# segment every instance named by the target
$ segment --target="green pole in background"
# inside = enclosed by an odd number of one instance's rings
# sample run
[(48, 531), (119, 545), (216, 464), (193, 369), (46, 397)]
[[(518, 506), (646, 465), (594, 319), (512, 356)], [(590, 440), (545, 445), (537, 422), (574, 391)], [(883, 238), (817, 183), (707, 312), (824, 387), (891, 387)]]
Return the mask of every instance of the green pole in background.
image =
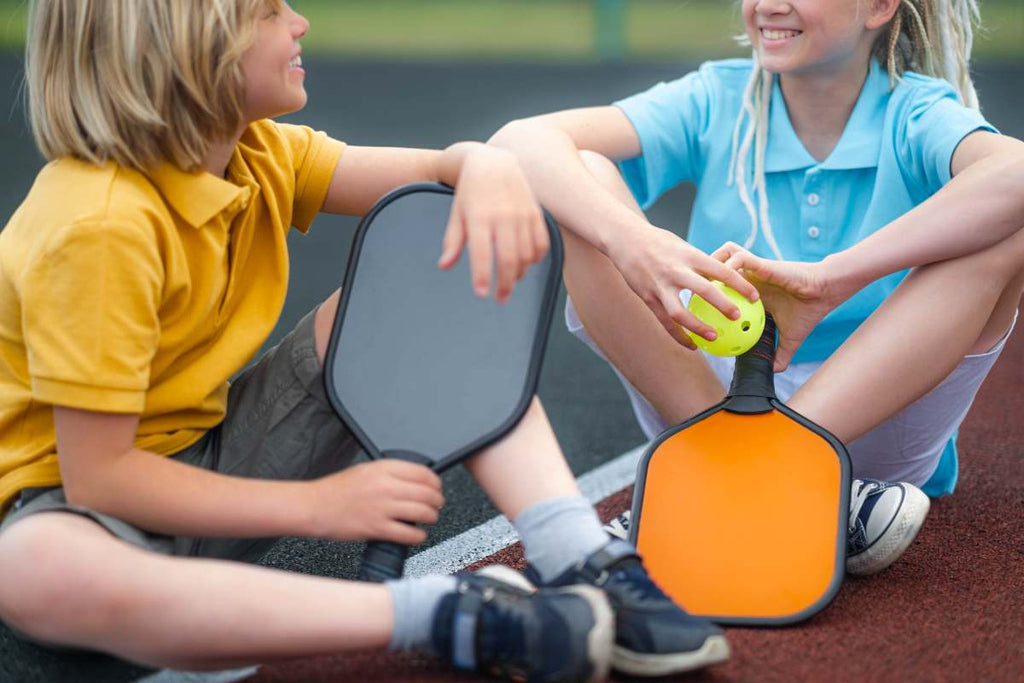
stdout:
[(626, 0), (596, 0), (596, 45), (598, 57), (604, 61), (622, 61), (626, 55)]

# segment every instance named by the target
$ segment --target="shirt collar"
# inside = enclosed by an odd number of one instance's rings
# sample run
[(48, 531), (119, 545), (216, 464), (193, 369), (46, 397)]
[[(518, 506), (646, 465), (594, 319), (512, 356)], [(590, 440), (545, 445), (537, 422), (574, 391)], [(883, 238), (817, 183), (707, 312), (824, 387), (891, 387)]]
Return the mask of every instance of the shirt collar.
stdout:
[[(165, 161), (149, 173), (150, 179), (173, 210), (190, 225), (197, 228), (209, 223), (213, 218), (229, 209), (236, 212), (244, 208), (251, 200), (253, 194), (248, 182), (243, 187), (205, 171), (189, 172), (183, 171), (172, 163)], [(235, 160), (233, 156), (232, 166)]]
[(889, 81), (876, 60), (872, 59), (867, 77), (838, 143), (831, 153), (820, 165), (807, 151), (796, 134), (790, 121), (778, 79), (775, 79), (770, 106), (769, 128), (770, 132), (765, 161), (765, 172), (777, 172), (790, 171), (815, 166), (827, 170), (838, 170), (875, 167), (878, 163), (882, 132), (889, 91)]

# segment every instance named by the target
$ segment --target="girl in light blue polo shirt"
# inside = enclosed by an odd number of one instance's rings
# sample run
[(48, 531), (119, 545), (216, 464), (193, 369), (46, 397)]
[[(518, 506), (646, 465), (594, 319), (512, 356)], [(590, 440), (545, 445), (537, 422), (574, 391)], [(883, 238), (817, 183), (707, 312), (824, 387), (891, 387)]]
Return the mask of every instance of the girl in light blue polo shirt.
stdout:
[[(922, 525), (931, 497), (953, 492), (957, 476), (956, 433), (977, 391), (1013, 328), (1024, 277), (1024, 143), (998, 134), (980, 114), (968, 69), (973, 23), (979, 16), (974, 0), (742, 0), (742, 13), (754, 58), (705, 63), (696, 71), (609, 106), (565, 111), (509, 123), (490, 142), (516, 151), (540, 200), (560, 223), (566, 243), (569, 328), (611, 363), (629, 392), (636, 416), (648, 438), (722, 400), (732, 375), (733, 361), (696, 352), (683, 327), (711, 339), (714, 331), (688, 314), (679, 293), (696, 292), (733, 318), (739, 311), (708, 283), (720, 279), (752, 299), (762, 296), (780, 326), (776, 389), (781, 399), (843, 440), (851, 454), (854, 472), (847, 569), (863, 575), (880, 571), (902, 554)], [(647, 222), (641, 211), (684, 180), (698, 184), (686, 241)]]

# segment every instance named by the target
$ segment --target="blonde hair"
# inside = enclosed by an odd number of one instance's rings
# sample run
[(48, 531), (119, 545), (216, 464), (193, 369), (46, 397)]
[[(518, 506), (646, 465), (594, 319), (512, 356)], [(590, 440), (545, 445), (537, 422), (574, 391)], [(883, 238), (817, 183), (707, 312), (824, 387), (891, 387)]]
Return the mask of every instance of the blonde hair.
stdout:
[[(976, 0), (901, 0), (900, 7), (873, 47), (872, 56), (886, 66), (892, 88), (907, 70), (947, 80), (956, 88), (963, 104), (978, 109), (978, 99), (969, 71), (969, 62), (973, 41), (973, 30), (980, 22), (980, 14)], [(736, 184), (738, 192), (751, 220), (751, 231), (745, 243), (746, 248), (752, 248), (760, 229), (777, 260), (783, 258), (773, 234), (769, 217), (764, 165), (768, 134), (769, 107), (775, 76), (762, 68), (755, 50), (753, 57), (754, 66), (743, 96), (743, 105), (734, 127), (727, 185)], [(747, 185), (747, 159), (753, 155), (753, 199)]]
[(240, 59), (254, 40), (260, 11), (280, 5), (283, 0), (33, 0), (30, 10), (26, 56), (26, 77), (30, 122), (37, 145), (48, 160), (70, 155), (99, 165), (110, 160), (143, 172), (165, 159), (190, 172), (201, 168), (212, 141), (230, 137), (242, 123), (245, 92)]

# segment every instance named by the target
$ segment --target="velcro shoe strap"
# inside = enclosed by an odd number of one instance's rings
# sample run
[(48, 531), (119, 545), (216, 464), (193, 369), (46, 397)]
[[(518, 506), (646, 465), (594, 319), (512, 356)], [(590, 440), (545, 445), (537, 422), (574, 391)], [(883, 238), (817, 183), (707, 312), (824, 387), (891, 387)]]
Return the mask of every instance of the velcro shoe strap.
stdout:
[(479, 591), (464, 583), (459, 586), (459, 597), (457, 602), (453, 621), (452, 654), (452, 661), (457, 668), (467, 670), (475, 670), (477, 665), (476, 642), (476, 633), (479, 616), (485, 600)]
[(603, 576), (608, 568), (626, 558), (639, 558), (636, 548), (627, 542), (617, 539), (613, 539), (591, 555), (578, 566), (578, 571), (589, 580), (594, 581), (595, 585), (603, 584)]

